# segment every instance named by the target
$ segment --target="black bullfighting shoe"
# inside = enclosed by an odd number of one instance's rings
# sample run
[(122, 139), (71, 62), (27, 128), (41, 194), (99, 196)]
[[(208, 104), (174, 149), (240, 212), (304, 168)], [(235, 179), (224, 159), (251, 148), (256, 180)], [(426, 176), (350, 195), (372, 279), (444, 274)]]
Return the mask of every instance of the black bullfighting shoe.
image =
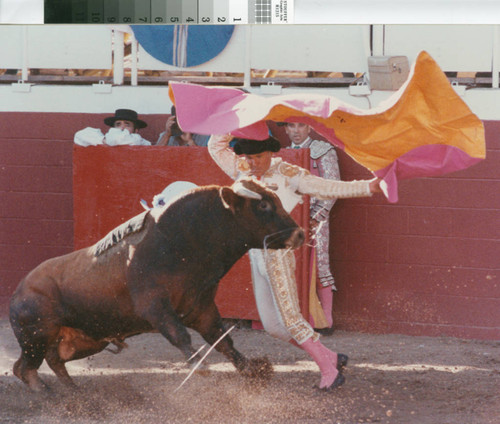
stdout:
[(327, 328), (315, 329), (316, 332), (325, 337), (327, 337), (333, 335), (334, 331), (334, 329), (333, 324), (331, 327)]
[(344, 376), (339, 372), (337, 376), (331, 385), (327, 387), (321, 388), (317, 386), (315, 386), (315, 388), (322, 392), (330, 392), (344, 384), (346, 380)]
[(349, 359), (347, 355), (340, 353), (338, 353), (337, 356), (337, 364), (336, 366), (337, 370), (341, 371), (347, 366), (348, 360)]

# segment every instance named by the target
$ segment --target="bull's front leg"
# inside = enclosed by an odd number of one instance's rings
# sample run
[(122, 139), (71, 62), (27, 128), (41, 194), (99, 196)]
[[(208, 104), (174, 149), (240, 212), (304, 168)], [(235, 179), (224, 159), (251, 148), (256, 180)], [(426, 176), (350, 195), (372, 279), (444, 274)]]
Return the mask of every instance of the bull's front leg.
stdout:
[(273, 372), (272, 365), (266, 357), (252, 359), (248, 359), (243, 355), (234, 347), (234, 343), (229, 334), (225, 334), (226, 332), (223, 327), (220, 315), (214, 302), (212, 304), (205, 307), (196, 319), (188, 325), (195, 330), (211, 345), (215, 345), (215, 349), (227, 357), (241, 374), (250, 377), (256, 377), (264, 379), (270, 379)]
[(196, 361), (195, 354), (196, 352), (193, 347), (190, 335), (178, 316), (173, 309), (168, 296), (162, 293), (157, 293), (152, 296), (150, 292), (149, 293), (136, 294), (134, 301), (134, 306), (138, 315), (149, 322), (153, 328), (157, 329), (171, 344), (179, 349), (184, 355), (188, 363), (192, 364)]

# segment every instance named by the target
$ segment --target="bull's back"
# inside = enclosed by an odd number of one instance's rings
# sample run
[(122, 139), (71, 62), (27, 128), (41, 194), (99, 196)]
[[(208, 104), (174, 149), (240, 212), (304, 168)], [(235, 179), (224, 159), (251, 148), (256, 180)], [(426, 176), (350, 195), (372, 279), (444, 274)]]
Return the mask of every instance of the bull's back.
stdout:
[(92, 332), (110, 320), (109, 316), (113, 314), (115, 321), (126, 320), (132, 313), (132, 306), (125, 279), (128, 253), (130, 246), (126, 243), (122, 243), (99, 256), (95, 256), (93, 247), (83, 249), (58, 257), (50, 259), (42, 263), (29, 273), (20, 283), (11, 299), (11, 318), (17, 318), (22, 320), (43, 319), (56, 321), (61, 325), (72, 326), (85, 329)]
[(81, 295), (93, 290), (98, 290), (93, 292), (94, 296), (102, 290), (117, 285), (117, 281), (123, 281), (125, 273), (127, 246), (123, 245), (120, 249), (115, 249), (113, 253), (99, 257), (94, 257), (92, 247), (83, 249), (61, 256), (46, 260), (35, 268), (23, 279), (18, 287), (18, 291), (32, 290), (44, 294), (57, 290), (61, 294), (69, 292)]

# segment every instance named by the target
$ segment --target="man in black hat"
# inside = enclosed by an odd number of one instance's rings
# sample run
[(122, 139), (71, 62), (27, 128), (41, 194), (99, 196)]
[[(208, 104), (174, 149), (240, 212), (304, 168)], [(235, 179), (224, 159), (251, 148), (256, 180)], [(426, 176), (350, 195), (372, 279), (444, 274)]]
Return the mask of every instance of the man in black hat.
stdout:
[[(250, 249), (249, 254), (251, 263), (252, 279), (255, 298), (260, 318), (265, 330), (272, 336), (291, 343), (307, 352), (318, 365), (321, 373), (319, 389), (329, 391), (343, 384), (345, 379), (340, 370), (347, 365), (347, 355), (333, 352), (324, 346), (319, 339), (319, 335), (303, 317), (300, 310), (295, 277), (295, 257), (292, 251), (287, 250), (265, 249), (264, 245), (262, 249)], [(221, 169), (233, 179), (248, 176), (253, 176), (275, 191), (287, 212), (291, 212), (305, 195), (326, 199), (370, 196), (381, 191), (379, 179), (346, 182), (321, 178), (300, 167), (288, 163), (273, 154), (281, 149), (279, 141), (272, 137), (263, 140), (235, 139), (230, 135), (211, 136), (208, 145), (209, 153)]]
[(117, 109), (114, 116), (106, 117), (103, 122), (110, 127), (117, 128), (121, 130), (127, 129), (130, 133), (137, 133), (139, 129), (147, 127), (147, 123), (138, 118), (138, 115), (136, 111), (128, 109)]
[(99, 129), (88, 127), (76, 133), (74, 139), (75, 143), (84, 146), (97, 145), (102, 144), (111, 146), (126, 145), (151, 145), (151, 143), (140, 136), (139, 131), (141, 129), (147, 127), (147, 123), (140, 119), (136, 111), (129, 109), (117, 109), (114, 115), (105, 118), (103, 123), (112, 128), (104, 135)]

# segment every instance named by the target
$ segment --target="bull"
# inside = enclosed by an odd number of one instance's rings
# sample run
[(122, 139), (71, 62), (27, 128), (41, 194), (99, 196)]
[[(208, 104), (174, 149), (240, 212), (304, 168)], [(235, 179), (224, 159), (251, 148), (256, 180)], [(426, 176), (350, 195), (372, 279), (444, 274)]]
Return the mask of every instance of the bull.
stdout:
[[(44, 359), (61, 382), (67, 386), (75, 385), (65, 366), (66, 362), (96, 354), (112, 343), (121, 349), (128, 337), (147, 332), (160, 332), (170, 343), (181, 351), (192, 367), (199, 359), (193, 347), (187, 327), (196, 331), (212, 346), (224, 333), (222, 320), (214, 300), (219, 281), (250, 248), (263, 248), (264, 242), (269, 249), (298, 248), (304, 241), (304, 232), (285, 211), (275, 193), (253, 179), (244, 179), (229, 186), (208, 186), (192, 189), (163, 207), (144, 212), (118, 227), (94, 245), (41, 263), (22, 280), (12, 296), (10, 304), (10, 322), (21, 348), (21, 354), (13, 368), (14, 374), (36, 392), (49, 388), (38, 375), (38, 370)], [(271, 366), (265, 358), (248, 359), (236, 350), (230, 337), (226, 335), (215, 348), (228, 358), (239, 372), (249, 377), (270, 372)]]

